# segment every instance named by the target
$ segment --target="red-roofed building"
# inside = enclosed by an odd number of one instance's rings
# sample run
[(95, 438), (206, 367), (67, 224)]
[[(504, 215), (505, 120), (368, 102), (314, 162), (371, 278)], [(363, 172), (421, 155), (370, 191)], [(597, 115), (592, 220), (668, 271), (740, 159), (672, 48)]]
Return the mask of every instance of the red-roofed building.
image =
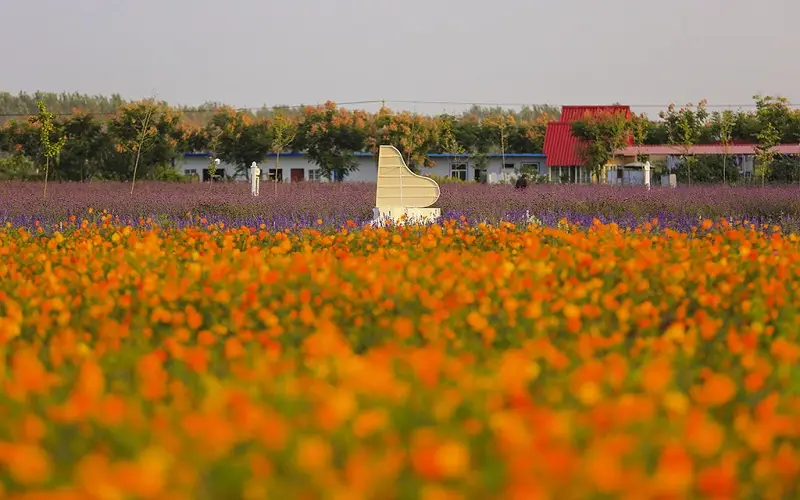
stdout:
[[(583, 142), (572, 134), (572, 123), (587, 118), (619, 113), (624, 115), (626, 119), (630, 119), (632, 114), (629, 106), (616, 105), (612, 106), (563, 106), (560, 121), (549, 123), (546, 130), (543, 151), (546, 156), (548, 169), (548, 177), (551, 182), (578, 183), (588, 183), (592, 182), (590, 171), (583, 164), (581, 149)], [(633, 144), (632, 138), (629, 138), (629, 145)]]
[[(614, 156), (604, 170), (601, 182), (615, 184), (642, 184), (644, 180), (643, 164), (636, 160), (641, 155), (665, 165), (668, 172), (672, 170), (681, 162), (682, 155), (729, 155), (731, 162), (731, 166), (738, 169), (741, 176), (746, 179), (754, 177), (755, 171), (755, 162), (756, 144), (735, 142), (726, 146), (719, 144), (703, 144), (693, 145), (687, 152), (679, 146), (671, 145), (634, 145), (633, 139), (629, 134), (627, 146), (615, 152)], [(590, 183), (594, 181), (584, 163), (581, 152), (584, 142), (572, 135), (572, 124), (577, 121), (588, 118), (620, 113), (629, 121), (633, 116), (629, 106), (615, 105), (611, 106), (563, 106), (560, 120), (548, 123), (545, 135), (543, 151), (546, 157), (546, 170), (549, 182), (558, 183)], [(781, 144), (772, 149), (779, 155), (800, 155), (800, 144)]]

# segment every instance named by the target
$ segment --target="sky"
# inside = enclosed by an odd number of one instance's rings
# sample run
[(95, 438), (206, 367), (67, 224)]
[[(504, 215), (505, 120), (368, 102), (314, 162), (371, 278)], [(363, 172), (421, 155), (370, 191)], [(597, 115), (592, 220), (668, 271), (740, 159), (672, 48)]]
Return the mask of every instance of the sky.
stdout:
[[(144, 98), (153, 94), (173, 104), (197, 105), (210, 100), (243, 107), (385, 100), (388, 107), (428, 113), (459, 111), (460, 103), (537, 104), (627, 104), (653, 115), (670, 103), (683, 104), (708, 99), (710, 105), (753, 104), (753, 94), (780, 95), (800, 104), (800, 0), (785, 0), (223, 0), (0, 0), (0, 22), (7, 48), (0, 52), (0, 91), (62, 91)], [(363, 104), (354, 106), (370, 110), (381, 104)], [(397, 101), (438, 101), (432, 104)]]

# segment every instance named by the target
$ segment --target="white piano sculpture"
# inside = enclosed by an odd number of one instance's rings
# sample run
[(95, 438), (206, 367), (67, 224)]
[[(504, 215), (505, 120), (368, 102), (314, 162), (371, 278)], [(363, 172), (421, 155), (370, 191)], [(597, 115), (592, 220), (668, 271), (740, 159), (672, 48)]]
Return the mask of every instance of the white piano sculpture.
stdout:
[(416, 174), (409, 169), (398, 150), (394, 146), (381, 145), (379, 151), (377, 181), (376, 206), (373, 210), (373, 225), (379, 225), (391, 220), (394, 224), (411, 223), (422, 223), (433, 222), (441, 217), (441, 208), (428, 208), (438, 200), (440, 193), (439, 185), (433, 179)]

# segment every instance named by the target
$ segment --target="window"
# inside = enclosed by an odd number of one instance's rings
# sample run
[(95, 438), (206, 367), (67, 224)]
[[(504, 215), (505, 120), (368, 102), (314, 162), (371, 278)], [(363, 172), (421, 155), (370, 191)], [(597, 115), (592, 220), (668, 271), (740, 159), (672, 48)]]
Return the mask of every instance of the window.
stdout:
[(321, 170), (319, 169), (312, 169), (308, 170), (308, 177), (309, 181), (321, 181), (322, 179)]
[(539, 174), (539, 163), (533, 163), (528, 162), (520, 164), (520, 172), (527, 175), (532, 175), (534, 176)]
[(196, 169), (185, 169), (184, 171), (184, 175), (187, 176), (193, 176), (197, 174), (197, 173)]
[(450, 167), (451, 177), (465, 181), (467, 180), (467, 163), (451, 163)]
[(268, 170), (268, 180), (282, 182), (283, 178), (282, 174), (283, 170), (284, 169), (276, 169), (272, 168)]
[(515, 164), (513, 163), (505, 163), (504, 166), (505, 169), (513, 169), (515, 168)]
[(586, 167), (578, 167), (579, 169), (579, 173), (580, 177), (579, 179), (579, 183), (584, 184), (590, 184), (591, 182), (591, 175), (589, 171)]

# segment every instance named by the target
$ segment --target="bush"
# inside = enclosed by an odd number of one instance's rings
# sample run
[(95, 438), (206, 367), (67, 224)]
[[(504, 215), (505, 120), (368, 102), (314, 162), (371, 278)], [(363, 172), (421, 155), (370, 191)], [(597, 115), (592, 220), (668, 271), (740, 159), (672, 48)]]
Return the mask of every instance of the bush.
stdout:
[(0, 158), (0, 180), (31, 180), (39, 177), (34, 164), (28, 157), (21, 155), (14, 155)]

